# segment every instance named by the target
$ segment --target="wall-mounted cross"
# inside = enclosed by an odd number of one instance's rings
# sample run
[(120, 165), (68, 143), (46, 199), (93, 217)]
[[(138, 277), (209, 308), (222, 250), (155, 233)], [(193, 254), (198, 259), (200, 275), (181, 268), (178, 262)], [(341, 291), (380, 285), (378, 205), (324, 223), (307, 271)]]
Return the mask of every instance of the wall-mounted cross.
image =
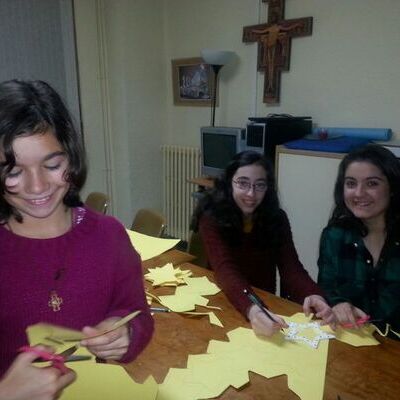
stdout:
[(243, 32), (243, 42), (258, 42), (258, 53), (257, 70), (265, 72), (263, 102), (273, 104), (279, 103), (280, 97), (280, 85), (281, 71), (289, 71), (290, 61), (290, 47), (292, 38), (311, 35), (313, 18), (309, 17), (285, 20), (284, 17), (284, 10), (285, 0), (262, 0), (268, 3), (268, 23), (244, 27)]

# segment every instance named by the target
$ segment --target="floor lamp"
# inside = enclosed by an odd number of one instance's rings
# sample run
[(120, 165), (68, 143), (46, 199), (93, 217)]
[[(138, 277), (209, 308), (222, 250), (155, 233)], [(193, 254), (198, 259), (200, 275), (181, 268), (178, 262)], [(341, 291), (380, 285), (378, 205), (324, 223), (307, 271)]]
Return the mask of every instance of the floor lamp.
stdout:
[(218, 75), (221, 68), (232, 60), (235, 54), (233, 51), (226, 51), (218, 50), (204, 49), (201, 51), (201, 55), (205, 63), (210, 64), (214, 72), (214, 81), (212, 97), (212, 109), (211, 126), (215, 127), (215, 118), (216, 98), (218, 79)]

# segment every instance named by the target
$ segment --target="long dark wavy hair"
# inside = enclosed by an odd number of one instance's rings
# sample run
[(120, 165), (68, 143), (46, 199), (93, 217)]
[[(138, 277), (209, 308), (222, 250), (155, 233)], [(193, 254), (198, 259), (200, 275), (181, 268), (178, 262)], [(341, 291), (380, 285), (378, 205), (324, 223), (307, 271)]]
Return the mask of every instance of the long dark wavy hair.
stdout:
[(370, 144), (354, 150), (344, 157), (339, 166), (334, 192), (335, 207), (329, 221), (328, 226), (340, 226), (347, 229), (352, 229), (356, 230), (364, 236), (368, 235), (368, 230), (364, 223), (351, 212), (344, 203), (344, 192), (345, 174), (350, 164), (354, 162), (367, 162), (372, 164), (378, 168), (386, 177), (388, 181), (390, 190), (390, 199), (388, 208), (385, 215), (386, 229), (388, 233), (394, 230), (400, 231), (400, 162), (391, 151), (381, 146), (374, 144)]
[(191, 229), (197, 232), (200, 218), (204, 215), (210, 216), (215, 219), (224, 238), (232, 245), (239, 244), (243, 231), (243, 215), (233, 198), (232, 189), (232, 179), (238, 169), (245, 166), (254, 165), (260, 165), (265, 169), (267, 177), (267, 190), (263, 199), (254, 212), (253, 223), (253, 231), (255, 235), (256, 244), (260, 246), (271, 245), (279, 245), (279, 235), (282, 218), (278, 197), (276, 192), (274, 175), (271, 162), (262, 155), (253, 151), (245, 151), (236, 155), (226, 167), (221, 177), (217, 178), (213, 189), (205, 194), (199, 201), (194, 213), (191, 224)]
[(65, 152), (68, 160), (68, 167), (65, 177), (70, 187), (63, 200), (64, 204), (71, 207), (77, 206), (82, 204), (79, 193), (85, 182), (87, 173), (86, 158), (81, 136), (77, 131), (70, 115), (61, 98), (50, 85), (42, 81), (33, 81), (12, 80), (0, 83), (0, 144), (4, 159), (0, 164), (0, 223), (6, 223), (12, 214), (21, 223), (22, 217), (19, 212), (9, 205), (4, 198), (6, 191), (5, 181), (8, 173), (14, 168), (16, 161), (13, 149), (13, 141), (19, 137), (41, 134), (52, 131)]

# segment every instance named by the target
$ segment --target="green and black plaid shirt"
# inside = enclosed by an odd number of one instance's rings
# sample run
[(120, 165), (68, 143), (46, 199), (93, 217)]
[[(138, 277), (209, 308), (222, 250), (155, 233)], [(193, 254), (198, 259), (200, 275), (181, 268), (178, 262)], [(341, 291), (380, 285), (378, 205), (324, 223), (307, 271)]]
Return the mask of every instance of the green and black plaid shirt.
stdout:
[(400, 332), (400, 237), (388, 237), (382, 250), (380, 259), (374, 268), (373, 263), (373, 258), (365, 246), (361, 235), (356, 232), (333, 226), (324, 229), (321, 237), (319, 258), (318, 262), (319, 270), (318, 283), (325, 293), (327, 299), (331, 306), (344, 302), (349, 302), (364, 311), (374, 319), (381, 319), (390, 324), (396, 332)]

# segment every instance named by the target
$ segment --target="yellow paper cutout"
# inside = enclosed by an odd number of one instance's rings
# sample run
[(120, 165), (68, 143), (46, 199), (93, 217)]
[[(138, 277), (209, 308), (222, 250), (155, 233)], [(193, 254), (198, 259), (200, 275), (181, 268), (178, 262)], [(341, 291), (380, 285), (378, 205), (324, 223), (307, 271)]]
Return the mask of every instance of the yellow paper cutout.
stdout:
[(370, 324), (366, 324), (358, 329), (351, 329), (339, 327), (334, 331), (328, 326), (321, 327), (321, 329), (329, 333), (333, 332), (337, 340), (351, 345), (356, 347), (365, 346), (379, 345), (379, 341), (376, 340), (373, 335), (376, 329), (374, 325)]
[(142, 261), (144, 261), (159, 255), (163, 253), (177, 245), (180, 241), (180, 239), (170, 239), (158, 238), (146, 235), (130, 230), (126, 229), (132, 244), (135, 249), (140, 255)]
[(196, 293), (187, 292), (183, 292), (178, 295), (176, 293), (175, 295), (159, 296), (160, 303), (171, 310), (177, 312), (191, 311), (195, 309), (196, 304), (201, 305), (207, 305), (209, 300), (201, 296)]
[(317, 348), (321, 340), (334, 339), (335, 335), (322, 330), (320, 325), (318, 321), (309, 322), (309, 320), (304, 320), (308, 322), (299, 323), (299, 322), (288, 321), (287, 323), (289, 327), (284, 330), (284, 335), (286, 340), (296, 341), (298, 343), (303, 343), (313, 348)]
[[(29, 342), (31, 346), (42, 344), (51, 347), (55, 353), (59, 353), (71, 347), (71, 343), (65, 342), (58, 340), (54, 340), (51, 336), (60, 334), (70, 338), (80, 332), (66, 328), (44, 323), (41, 323), (33, 325), (29, 326), (26, 331)], [(84, 347), (81, 347), (74, 353), (76, 355), (91, 356), (93, 355)], [(86, 362), (95, 362), (95, 358), (92, 356), (92, 360)]]
[(210, 323), (218, 326), (222, 327), (224, 326), (220, 320), (213, 311), (208, 313), (209, 315)]
[(71, 329), (60, 326), (44, 323), (39, 323), (28, 327), (27, 330), (28, 339), (31, 344), (38, 344), (40, 343), (54, 347), (56, 345), (62, 345), (68, 342), (78, 342), (83, 339), (89, 339), (103, 335), (117, 329), (131, 320), (141, 313), (141, 309), (131, 313), (117, 321), (109, 328), (98, 334), (90, 337), (85, 337), (81, 331)]
[[(330, 334), (335, 335), (336, 340), (349, 344), (356, 347), (365, 346), (377, 345), (380, 343), (374, 338), (373, 334), (377, 328), (371, 324), (367, 324), (358, 329), (347, 329), (339, 327), (334, 331), (327, 325), (321, 325), (321, 330)], [(296, 313), (290, 317), (290, 321), (301, 323), (305, 317), (303, 313)], [(285, 319), (287, 317), (283, 316), (281, 317)]]
[(60, 400), (107, 400), (111, 399), (126, 400), (138, 399), (143, 400), (155, 400), (157, 396), (157, 390), (158, 386), (153, 377), (148, 378), (143, 384), (139, 384), (132, 380), (123, 368), (118, 365), (89, 363), (84, 361), (66, 364), (77, 373), (77, 380), (70, 386), (65, 389)]
[(78, 334), (80, 334), (80, 331), (75, 330), (59, 326), (46, 323), (39, 323), (27, 327), (27, 334), (30, 345), (43, 344), (53, 346), (53, 347), (57, 344), (64, 345), (64, 339), (57, 339), (57, 337), (69, 338), (74, 337)]
[[(202, 296), (209, 295), (213, 295), (219, 292), (221, 290), (217, 286), (206, 277), (195, 278), (186, 276), (183, 277), (186, 285), (177, 287), (173, 295), (157, 296), (146, 291), (146, 295), (150, 297), (165, 307), (174, 312), (183, 313), (194, 315), (208, 315), (210, 323), (222, 327), (223, 325), (216, 315), (212, 312), (203, 313), (193, 312), (197, 305), (213, 309), (220, 309), (220, 307), (208, 306), (209, 300)], [(153, 280), (153, 285), (158, 284), (166, 280), (171, 281), (177, 270), (173, 268), (172, 264), (168, 264), (161, 268), (149, 269), (149, 274), (146, 274), (147, 278)], [(160, 271), (162, 268), (163, 272)]]
[[(327, 356), (329, 341), (325, 340), (321, 341), (317, 349), (312, 348), (303, 344), (286, 340), (283, 334), (279, 333), (270, 338), (257, 337), (252, 330), (244, 328), (238, 328), (228, 333), (229, 342), (215, 341), (210, 341), (206, 354), (189, 356), (186, 369), (171, 369), (163, 383), (159, 388), (159, 395), (157, 400), (184, 400), (212, 398), (218, 396), (230, 386), (239, 388), (248, 382), (248, 371), (252, 371), (268, 378), (284, 374), (288, 375), (288, 387), (303, 400), (323, 400)], [(334, 332), (338, 339), (357, 346), (361, 344), (366, 345), (378, 344), (372, 336), (373, 328), (365, 327), (364, 333), (345, 330), (341, 330)], [(305, 317), (301, 312), (290, 317), (282, 316), (288, 322), (295, 322), (299, 324), (305, 324), (310, 323), (310, 318)], [(329, 327), (321, 326), (321, 330), (330, 334)]]
[(151, 282), (153, 286), (176, 286), (180, 284), (185, 284), (186, 278), (192, 275), (192, 272), (189, 270), (181, 270), (179, 267), (175, 268), (172, 263), (168, 263), (162, 267), (150, 268), (148, 273), (144, 275), (145, 279)]
[(221, 291), (219, 287), (214, 283), (209, 280), (206, 276), (202, 276), (204, 277), (189, 277), (185, 278), (185, 281), (187, 285), (191, 288), (191, 290), (199, 294), (204, 295), (214, 295), (220, 292)]
[(217, 316), (216, 316), (214, 312), (179, 312), (180, 314), (196, 316), (202, 316), (207, 315), (209, 318), (210, 323), (216, 325), (220, 327), (222, 327), (224, 326)]
[[(288, 387), (304, 400), (321, 400), (323, 395), (328, 345), (328, 341), (322, 341), (317, 350), (294, 342), (286, 341), (282, 334), (276, 334), (272, 338), (264, 339), (257, 337), (251, 329), (238, 328), (228, 333), (229, 342), (211, 341), (207, 350), (207, 354), (189, 356), (188, 369), (171, 369), (168, 374), (163, 384), (159, 386), (159, 395), (157, 400), (183, 400), (212, 398), (218, 396), (230, 385), (239, 388), (248, 382), (248, 371), (252, 371), (267, 377), (278, 376), (284, 374), (288, 374)], [(294, 321), (305, 323), (309, 321), (305, 318), (300, 319), (298, 315)], [(286, 321), (291, 321), (291, 317), (286, 317)]]
[[(161, 296), (160, 299), (163, 304), (166, 305), (165, 301), (174, 306), (176, 308), (168, 307), (175, 311), (189, 311), (194, 309), (195, 305), (207, 306), (209, 300), (202, 296), (213, 295), (219, 292), (220, 290), (216, 285), (208, 280), (208, 278), (204, 277), (206, 279), (188, 278), (186, 280), (188, 284), (185, 286), (178, 286), (174, 295), (169, 296)], [(174, 296), (177, 298), (172, 298)]]
[(222, 308), (217, 306), (205, 305), (206, 306), (201, 306), (209, 309), (222, 310)]
[(303, 332), (301, 332), (304, 337), (310, 340), (314, 338), (315, 336), (315, 330), (312, 328), (306, 328), (301, 331)]

